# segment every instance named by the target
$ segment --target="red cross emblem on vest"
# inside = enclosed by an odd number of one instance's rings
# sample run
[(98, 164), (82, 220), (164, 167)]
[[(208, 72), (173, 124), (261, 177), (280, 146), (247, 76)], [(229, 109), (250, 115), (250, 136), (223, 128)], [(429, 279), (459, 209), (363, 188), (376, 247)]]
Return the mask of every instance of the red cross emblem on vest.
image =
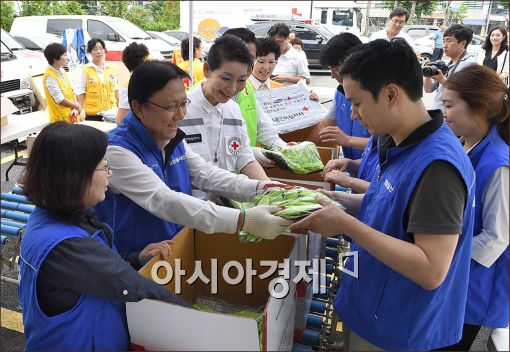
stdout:
[(231, 155), (239, 155), (241, 146), (241, 142), (239, 137), (235, 136), (231, 136), (233, 137), (228, 137), (227, 146), (227, 153)]

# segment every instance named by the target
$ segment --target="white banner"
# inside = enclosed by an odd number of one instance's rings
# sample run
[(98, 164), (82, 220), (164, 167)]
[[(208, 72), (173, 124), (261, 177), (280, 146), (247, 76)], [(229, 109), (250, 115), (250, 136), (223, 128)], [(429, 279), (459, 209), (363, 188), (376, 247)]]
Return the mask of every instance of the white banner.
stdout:
[(296, 84), (291, 86), (268, 90), (256, 91), (257, 102), (262, 110), (271, 118), (278, 133), (286, 133), (305, 128), (318, 123), (323, 119), (325, 112), (319, 103), (309, 99), (309, 92), (302, 84)]

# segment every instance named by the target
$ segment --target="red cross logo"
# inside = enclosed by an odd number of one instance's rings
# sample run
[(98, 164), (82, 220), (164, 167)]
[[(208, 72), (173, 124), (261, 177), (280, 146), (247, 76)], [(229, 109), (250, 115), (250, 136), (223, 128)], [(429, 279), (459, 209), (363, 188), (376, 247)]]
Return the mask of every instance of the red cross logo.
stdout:
[(228, 138), (228, 151), (230, 155), (238, 155), (240, 152), (241, 142), (239, 137), (233, 136)]
[(303, 111), (307, 111), (310, 109), (308, 107), (304, 106), (303, 109)]
[(235, 151), (239, 148), (239, 144), (236, 144), (238, 143), (234, 140), (231, 144), (232, 149)]

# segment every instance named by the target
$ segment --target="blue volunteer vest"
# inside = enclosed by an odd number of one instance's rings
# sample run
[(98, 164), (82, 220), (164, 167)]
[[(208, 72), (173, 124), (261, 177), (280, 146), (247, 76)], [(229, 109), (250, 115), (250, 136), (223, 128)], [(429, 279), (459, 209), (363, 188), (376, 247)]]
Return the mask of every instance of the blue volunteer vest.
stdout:
[(29, 219), (21, 245), (19, 265), (20, 275), (20, 284), (18, 292), (23, 311), (24, 332), (26, 339), (26, 350), (127, 350), (129, 346), (129, 336), (126, 320), (124, 303), (82, 294), (73, 308), (63, 313), (50, 317), (44, 314), (40, 309), (37, 298), (37, 279), (39, 271), (45, 259), (52, 249), (65, 239), (80, 237), (92, 237), (102, 244), (108, 247), (108, 243), (102, 231), (98, 231), (92, 235), (77, 226), (64, 223), (45, 210), (36, 207)]
[[(168, 159), (165, 163), (162, 153), (147, 130), (133, 112), (129, 112), (120, 125), (109, 133), (109, 145), (123, 147), (132, 152), (160, 178), (173, 191), (180, 192), (191, 195), (191, 189), (190, 178), (186, 161), (185, 151), (183, 141), (179, 142)], [(141, 250), (148, 244), (173, 238), (184, 226), (160, 219), (135, 203), (123, 194), (109, 192), (107, 199), (114, 203), (109, 208), (109, 212), (113, 211), (113, 216), (104, 213), (106, 207), (102, 206), (98, 211), (98, 217), (104, 221), (111, 221), (116, 238), (115, 244), (120, 252), (132, 252)], [(180, 203), (174, 206), (182, 206)]]
[(374, 138), (378, 138), (375, 136), (371, 136), (365, 148), (361, 157), (361, 162), (358, 168), (356, 176), (358, 178), (366, 181), (371, 182), (377, 168), (379, 162), (378, 153), (378, 143), (374, 143)]
[[(486, 326), (496, 328), (508, 327), (509, 321), (509, 252), (507, 248), (491, 267), (487, 268), (474, 260), (471, 260), (470, 276), (465, 319), (465, 323), (480, 326)], [(495, 125), (493, 125), (488, 135), (468, 154), (475, 170), (476, 176), (476, 199), (473, 236), (479, 235), (482, 229), (483, 223), (482, 213), (483, 209), (482, 199), (486, 185), (498, 167), (509, 166), (509, 147), (499, 136)]]
[[(363, 137), (367, 138), (371, 135), (366, 128), (357, 120), (352, 120), (351, 115), (351, 109), (352, 105), (351, 101), (346, 98), (344, 94), (337, 89), (335, 94), (336, 108), (336, 123), (338, 127), (348, 135), (358, 137)], [(342, 147), (344, 157), (349, 158), (353, 160), (360, 159), (363, 151), (360, 149), (349, 147)]]
[[(359, 220), (377, 230), (402, 240), (410, 242), (402, 223), (407, 205), (420, 176), (428, 165), (435, 160), (446, 160), (458, 170), (468, 189), (467, 205), (464, 214), (463, 229), (456, 248), (449, 271), (443, 283), (435, 290), (426, 290), (382, 263), (355, 242), (351, 245), (351, 251), (358, 251), (358, 279), (343, 273), (341, 280), (341, 286), (334, 302), (335, 309), (345, 324), (360, 336), (375, 345), (386, 350), (428, 350), (451, 345), (459, 341), (461, 337), (467, 291), (473, 225), (474, 199), (474, 172), (467, 156), (457, 139), (447, 126), (443, 125), (418, 143), (403, 147), (390, 148), (387, 152), (387, 161), (379, 166), (368, 190), (363, 199), (358, 216)], [(349, 258), (346, 264), (346, 269), (353, 271), (353, 259)]]

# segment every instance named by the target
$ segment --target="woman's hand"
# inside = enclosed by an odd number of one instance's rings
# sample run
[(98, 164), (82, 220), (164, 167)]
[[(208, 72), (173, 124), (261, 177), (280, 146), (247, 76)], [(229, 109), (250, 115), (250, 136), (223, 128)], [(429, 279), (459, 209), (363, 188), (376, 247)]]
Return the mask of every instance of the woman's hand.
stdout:
[(147, 262), (153, 257), (159, 254), (165, 261), (171, 254), (171, 245), (174, 243), (170, 240), (165, 240), (163, 241), (149, 244), (140, 252), (139, 257), (139, 262), (143, 265)]

